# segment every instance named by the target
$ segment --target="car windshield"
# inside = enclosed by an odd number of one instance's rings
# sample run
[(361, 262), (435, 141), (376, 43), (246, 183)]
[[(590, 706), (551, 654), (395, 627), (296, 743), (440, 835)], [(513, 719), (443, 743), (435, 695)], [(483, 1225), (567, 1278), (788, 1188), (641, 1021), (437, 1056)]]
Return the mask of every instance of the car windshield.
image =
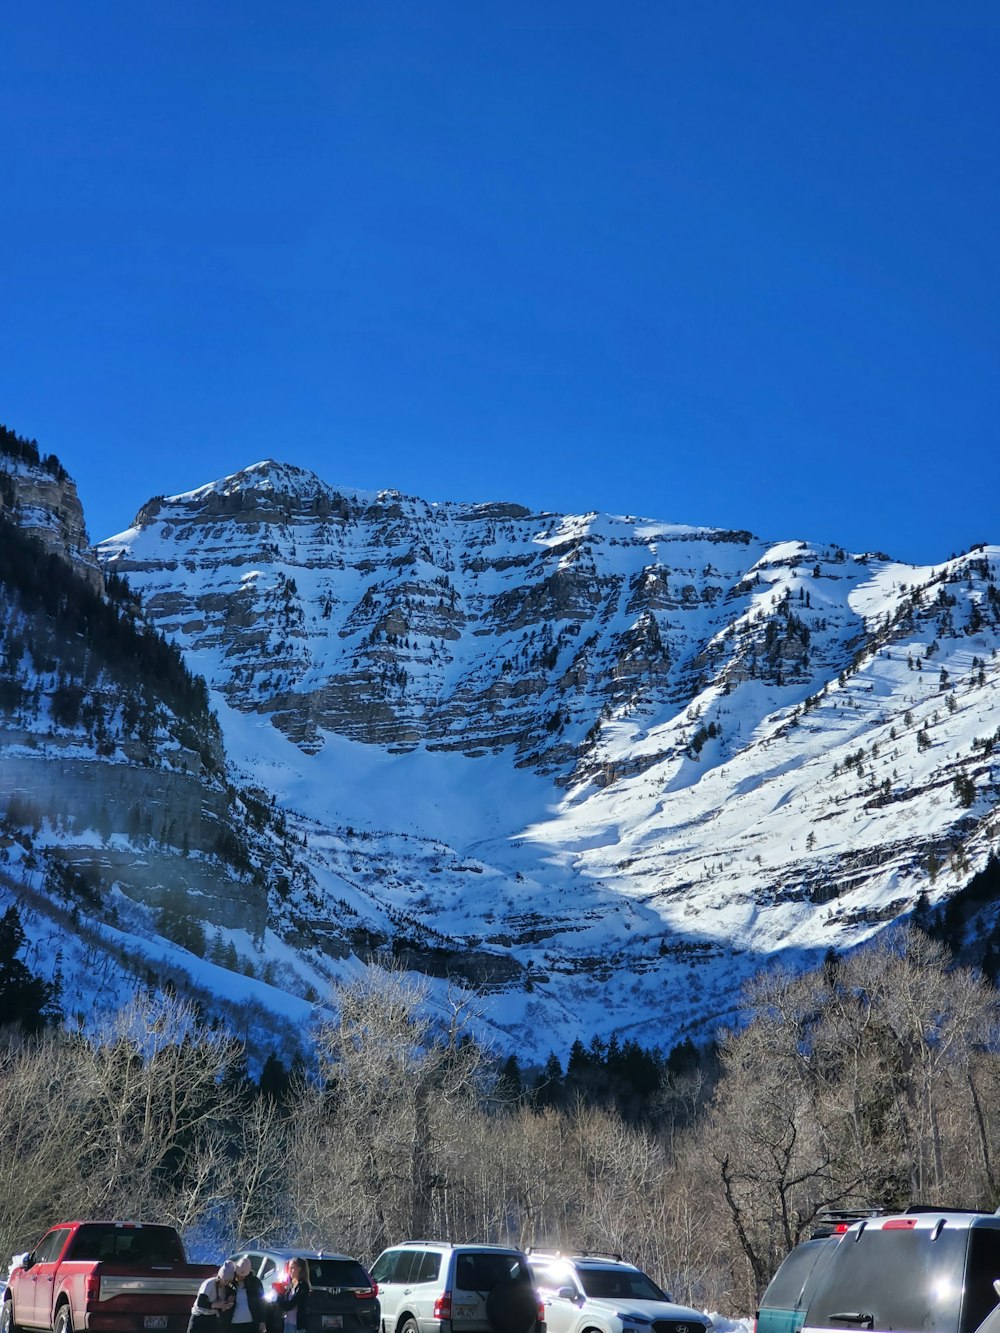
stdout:
[(590, 1297), (600, 1299), (629, 1299), (666, 1301), (666, 1296), (654, 1282), (638, 1269), (581, 1267), (578, 1272), (584, 1291)]

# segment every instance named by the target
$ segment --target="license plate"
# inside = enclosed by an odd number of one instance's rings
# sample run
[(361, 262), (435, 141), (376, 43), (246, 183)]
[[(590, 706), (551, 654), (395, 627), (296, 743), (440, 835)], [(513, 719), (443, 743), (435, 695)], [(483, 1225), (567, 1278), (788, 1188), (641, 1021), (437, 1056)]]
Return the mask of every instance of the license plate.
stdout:
[(143, 1322), (144, 1329), (166, 1329), (168, 1322), (166, 1316), (145, 1316)]
[(476, 1303), (465, 1305), (455, 1305), (454, 1312), (457, 1318), (471, 1318), (475, 1317), (478, 1307)]
[(322, 1316), (322, 1328), (336, 1328), (338, 1329), (343, 1327), (343, 1316), (339, 1315), (332, 1315), (326, 1314)]

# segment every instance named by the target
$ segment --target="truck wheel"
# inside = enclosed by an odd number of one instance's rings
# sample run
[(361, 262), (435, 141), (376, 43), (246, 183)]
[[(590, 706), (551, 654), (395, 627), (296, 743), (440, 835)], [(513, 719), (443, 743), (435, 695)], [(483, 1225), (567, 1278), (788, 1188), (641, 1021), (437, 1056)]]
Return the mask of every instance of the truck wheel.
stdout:
[(58, 1310), (55, 1317), (53, 1333), (73, 1333), (71, 1316), (68, 1305), (63, 1304)]
[(3, 1301), (2, 1307), (0, 1307), (0, 1333), (21, 1333), (13, 1318), (13, 1300), (9, 1298)]

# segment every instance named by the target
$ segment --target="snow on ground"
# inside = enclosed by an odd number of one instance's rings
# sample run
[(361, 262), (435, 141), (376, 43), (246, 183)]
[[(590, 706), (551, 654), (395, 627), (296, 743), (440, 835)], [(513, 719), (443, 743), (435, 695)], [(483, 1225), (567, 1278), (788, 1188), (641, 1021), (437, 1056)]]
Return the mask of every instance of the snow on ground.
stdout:
[(387, 748), (359, 743), (325, 732), (321, 751), (307, 756), (277, 730), (268, 716), (238, 712), (219, 697), (215, 701), (232, 763), (253, 782), (278, 796), (280, 803), (325, 826), (352, 827), (357, 830), (412, 833), (426, 839), (440, 839), (462, 853), (487, 840), (515, 839), (538, 809), (556, 808), (559, 800), (550, 780), (525, 770), (515, 772), (508, 753), (471, 759), (459, 752), (427, 752), (391, 753)]

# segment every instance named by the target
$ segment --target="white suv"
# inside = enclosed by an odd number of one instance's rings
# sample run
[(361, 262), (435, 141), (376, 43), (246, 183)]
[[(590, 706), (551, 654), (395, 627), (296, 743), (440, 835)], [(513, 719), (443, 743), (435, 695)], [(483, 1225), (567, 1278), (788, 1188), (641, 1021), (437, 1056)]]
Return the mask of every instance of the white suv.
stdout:
[(455, 1244), (431, 1241), (408, 1241), (385, 1250), (372, 1265), (371, 1276), (377, 1285), (381, 1309), (381, 1333), (544, 1333), (540, 1300), (533, 1287), (526, 1256), (516, 1248), (478, 1244)]
[(616, 1256), (568, 1255), (557, 1252), (528, 1249), (528, 1259), (539, 1294), (544, 1303), (547, 1333), (658, 1333), (709, 1333), (713, 1326), (710, 1317), (692, 1308), (676, 1304), (640, 1269)]

